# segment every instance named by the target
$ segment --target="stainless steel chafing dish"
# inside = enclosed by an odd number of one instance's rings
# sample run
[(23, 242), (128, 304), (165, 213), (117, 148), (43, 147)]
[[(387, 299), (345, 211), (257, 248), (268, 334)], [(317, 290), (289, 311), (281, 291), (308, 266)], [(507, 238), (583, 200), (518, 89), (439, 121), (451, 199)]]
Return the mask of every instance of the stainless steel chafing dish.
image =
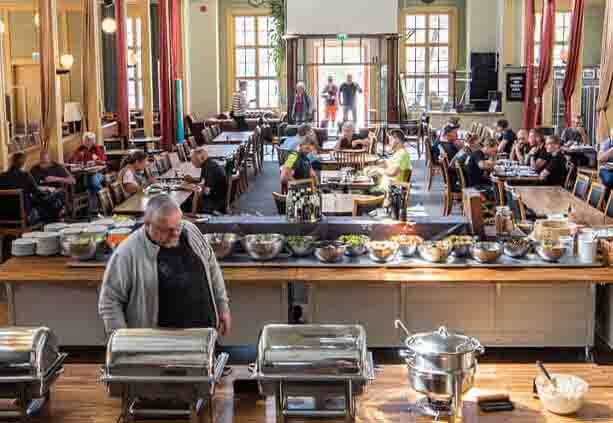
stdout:
[[(367, 383), (374, 379), (372, 356), (367, 350), (366, 334), (362, 326), (356, 325), (282, 325), (274, 324), (265, 326), (260, 336), (254, 375), (259, 381), (261, 394), (276, 397), (277, 417), (282, 421), (287, 417), (344, 417), (350, 420), (355, 420), (357, 405), (357, 396), (363, 392)], [(296, 404), (295, 399), (308, 399)]]
[(217, 333), (214, 329), (163, 330), (153, 329), (122, 329), (114, 332), (108, 340), (105, 366), (102, 370), (102, 379), (111, 397), (122, 397), (122, 416), (127, 419), (158, 417), (189, 417), (193, 422), (200, 421), (203, 408), (208, 405), (210, 422), (214, 421), (213, 398), (216, 386), (222, 375), (228, 356), (224, 353), (214, 356)]
[(49, 402), (51, 386), (62, 372), (66, 354), (60, 354), (57, 339), (51, 330), (45, 327), (30, 328), (22, 327), (0, 328), (0, 398), (14, 401), (11, 407), (0, 410), (0, 417), (23, 417), (35, 415)]

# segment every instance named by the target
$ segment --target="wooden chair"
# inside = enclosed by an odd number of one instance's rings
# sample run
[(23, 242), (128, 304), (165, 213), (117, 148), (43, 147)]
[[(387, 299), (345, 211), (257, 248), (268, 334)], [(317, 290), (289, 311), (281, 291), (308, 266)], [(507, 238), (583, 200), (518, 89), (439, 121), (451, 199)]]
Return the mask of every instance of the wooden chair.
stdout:
[(584, 175), (578, 174), (575, 183), (573, 191), (573, 195), (583, 200), (586, 200), (588, 195), (590, 184), (590, 178)]
[(81, 211), (87, 211), (89, 208), (89, 194), (86, 188), (81, 191), (77, 191), (77, 187), (74, 183), (73, 185), (65, 185), (65, 191), (68, 211), (73, 219), (76, 219), (78, 215)]
[(98, 192), (97, 195), (99, 210), (105, 216), (112, 216), (114, 207), (114, 203), (110, 192), (108, 188), (104, 188)]
[(286, 205), (287, 195), (284, 195), (273, 191), (272, 196), (274, 201), (279, 215), (286, 215)]
[(442, 175), (442, 172), (440, 163), (436, 163), (433, 161), (432, 150), (432, 144), (431, 139), (428, 137), (424, 139), (424, 147), (426, 159), (426, 173), (425, 171), (426, 179), (426, 190), (431, 192), (432, 182), (435, 175)]
[(457, 192), (453, 190), (453, 185), (450, 179), (448, 171), (449, 165), (447, 159), (443, 157), (441, 158), (440, 167), (443, 178), (444, 186), (444, 193), (443, 215), (447, 216), (451, 214), (454, 204), (457, 203), (460, 205), (462, 214), (464, 213), (463, 202), (463, 192)]
[(162, 173), (166, 173), (168, 171), (172, 168), (172, 163), (170, 158), (170, 154), (167, 152), (165, 152), (161, 154), (160, 158), (162, 165), (163, 169)]
[(186, 162), (187, 160), (187, 155), (185, 147), (186, 143), (181, 143), (183, 144), (177, 144), (176, 149), (177, 155), (180, 161), (182, 162)]
[(598, 182), (599, 180), (599, 169), (594, 169), (586, 167), (578, 167), (577, 169), (577, 173), (583, 175), (587, 176), (593, 182)]
[(43, 226), (42, 223), (29, 224), (27, 220), (27, 214), (25, 206), (25, 197), (22, 189), (4, 189), (0, 191), (0, 203), (3, 207), (0, 207), (0, 236), (6, 236), (8, 235), (18, 237), (24, 233), (33, 231)]
[(226, 201), (225, 210), (226, 214), (232, 214), (232, 207), (238, 199), (240, 195), (240, 176), (238, 172), (231, 174), (227, 177), (226, 186)]
[(613, 218), (613, 190), (609, 196), (609, 197), (605, 207), (604, 211), (607, 217)]
[(352, 216), (355, 217), (361, 216), (366, 213), (368, 213), (383, 206), (385, 198), (385, 195), (369, 198), (355, 198), (353, 201), (353, 209)]
[(124, 191), (120, 182), (115, 182), (109, 185), (109, 189), (113, 202), (118, 205), (124, 202), (127, 198), (125, 191)]
[(564, 188), (568, 191), (572, 191), (574, 186), (574, 181), (575, 183), (577, 173), (576, 171), (576, 167), (572, 164), (568, 163), (570, 164), (567, 164), (567, 175), (564, 184)]
[(311, 178), (308, 178), (304, 179), (290, 179), (288, 182), (288, 187), (295, 186), (304, 186), (313, 190), (315, 190), (317, 186), (317, 182), (315, 179)]
[(355, 169), (360, 170), (364, 168), (364, 164), (366, 160), (367, 150), (341, 150), (334, 152), (334, 156), (340, 167), (351, 167)]
[(247, 145), (246, 152), (246, 156), (245, 158), (247, 167), (252, 167), (255, 177), (261, 172), (260, 159), (260, 154), (258, 148), (256, 144), (256, 136), (254, 135), (249, 138)]
[(601, 210), (604, 202), (604, 198), (606, 193), (606, 187), (602, 184), (598, 182), (592, 182), (590, 190), (587, 199), (588, 204), (596, 209)]
[(511, 210), (514, 223), (522, 222), (526, 220), (526, 210), (525, 206), (521, 200), (521, 197), (512, 189), (514, 188), (506, 183), (504, 185), (504, 191), (506, 199), (506, 202)]

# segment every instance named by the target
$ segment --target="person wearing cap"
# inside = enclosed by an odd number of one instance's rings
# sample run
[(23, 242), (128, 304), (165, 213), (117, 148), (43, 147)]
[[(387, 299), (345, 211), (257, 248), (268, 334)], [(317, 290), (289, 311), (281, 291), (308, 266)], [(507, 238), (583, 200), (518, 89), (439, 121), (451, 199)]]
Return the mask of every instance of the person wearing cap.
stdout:
[(496, 126), (498, 145), (498, 153), (503, 153), (509, 155), (511, 154), (514, 144), (517, 139), (515, 132), (509, 127), (509, 123), (506, 119), (501, 119), (497, 121)]

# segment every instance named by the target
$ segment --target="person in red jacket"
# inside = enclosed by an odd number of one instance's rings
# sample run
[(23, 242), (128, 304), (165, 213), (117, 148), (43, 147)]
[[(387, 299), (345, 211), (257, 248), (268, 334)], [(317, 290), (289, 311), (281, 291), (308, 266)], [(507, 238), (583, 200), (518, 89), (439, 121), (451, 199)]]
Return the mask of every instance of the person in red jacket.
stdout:
[[(96, 134), (89, 132), (83, 134), (81, 145), (75, 151), (70, 159), (70, 163), (80, 164), (84, 166), (101, 165), (106, 165), (106, 156), (103, 148), (96, 143)], [(103, 175), (99, 173), (86, 174), (86, 185), (89, 195), (89, 200), (90, 212), (96, 210), (97, 198), (96, 200), (97, 194), (102, 188)]]

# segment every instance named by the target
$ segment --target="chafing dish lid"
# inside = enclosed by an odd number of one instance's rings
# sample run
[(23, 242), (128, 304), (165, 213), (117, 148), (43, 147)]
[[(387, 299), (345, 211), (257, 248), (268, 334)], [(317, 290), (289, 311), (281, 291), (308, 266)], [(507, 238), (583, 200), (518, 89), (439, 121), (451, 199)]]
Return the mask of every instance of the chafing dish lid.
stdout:
[(432, 332), (421, 333), (413, 335), (406, 339), (405, 343), (408, 348), (419, 354), (458, 354), (467, 353), (478, 350), (482, 347), (479, 341), (474, 338), (457, 333), (451, 332), (443, 325), (440, 328)]
[(59, 351), (57, 339), (52, 331), (45, 327), (5, 327), (0, 329), (0, 367), (5, 370), (8, 368), (20, 368), (24, 369), (29, 368), (33, 371), (44, 373), (58, 359)]
[(108, 340), (106, 363), (109, 368), (120, 366), (177, 366), (206, 367), (210, 366), (217, 338), (217, 330), (211, 329), (163, 330), (158, 329), (121, 329), (114, 332)]

